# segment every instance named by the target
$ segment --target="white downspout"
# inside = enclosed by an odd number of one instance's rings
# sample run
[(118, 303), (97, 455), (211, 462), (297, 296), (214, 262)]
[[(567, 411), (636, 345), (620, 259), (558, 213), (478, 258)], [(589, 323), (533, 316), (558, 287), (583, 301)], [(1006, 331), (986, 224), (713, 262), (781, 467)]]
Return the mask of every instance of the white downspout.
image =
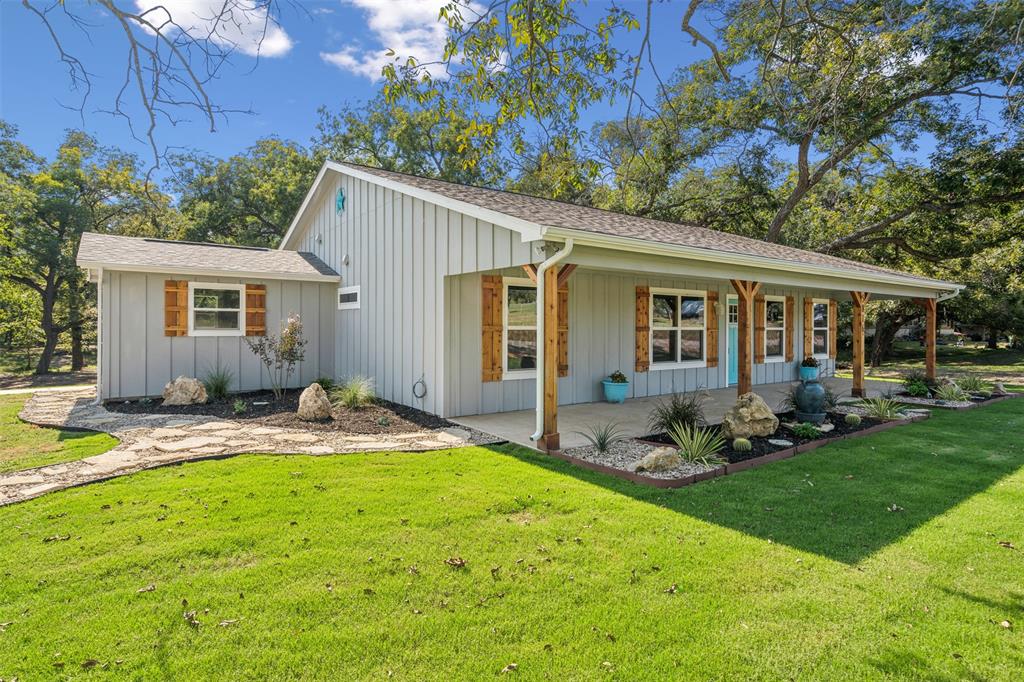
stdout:
[(952, 299), (956, 297), (961, 293), (962, 289), (956, 289), (948, 293), (940, 296), (936, 299), (936, 302), (943, 302)]
[(543, 436), (544, 420), (544, 405), (545, 347), (544, 305), (545, 297), (545, 272), (569, 255), (573, 249), (574, 243), (572, 237), (565, 240), (563, 248), (548, 258), (539, 265), (536, 273), (537, 281), (537, 355), (536, 400), (535, 433), (529, 438), (533, 441), (537, 441)]
[(97, 273), (97, 330), (96, 353), (96, 397), (94, 403), (99, 405), (102, 401), (101, 397), (102, 357), (102, 321), (103, 279), (104, 271), (102, 267), (99, 267)]

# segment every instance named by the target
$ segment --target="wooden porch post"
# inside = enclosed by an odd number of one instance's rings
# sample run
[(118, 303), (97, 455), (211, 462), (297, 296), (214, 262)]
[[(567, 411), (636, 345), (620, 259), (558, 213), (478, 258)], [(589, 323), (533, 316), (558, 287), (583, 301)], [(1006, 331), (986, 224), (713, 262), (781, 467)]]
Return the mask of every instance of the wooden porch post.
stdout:
[(864, 378), (865, 343), (864, 338), (864, 307), (871, 296), (868, 292), (850, 292), (853, 303), (853, 338), (852, 343), (853, 359), (853, 385), (850, 393), (856, 397), (865, 397)]
[(929, 379), (936, 379), (936, 351), (937, 329), (937, 299), (933, 298), (919, 298), (913, 299), (915, 303), (923, 307), (926, 313), (925, 341), (926, 351), (926, 374)]
[(558, 397), (558, 281), (559, 269), (553, 266), (545, 272), (543, 309), (544, 319), (544, 339), (537, 341), (544, 343), (544, 358), (543, 377), (538, 376), (536, 380), (544, 382), (544, 423), (543, 434), (544, 448), (549, 451), (560, 451), (560, 438), (557, 421)]
[(737, 341), (738, 351), (737, 355), (738, 367), (737, 390), (738, 395), (742, 395), (751, 391), (752, 387), (751, 325), (753, 321), (753, 301), (761, 285), (757, 282), (738, 280), (730, 280), (738, 295), (738, 308)]

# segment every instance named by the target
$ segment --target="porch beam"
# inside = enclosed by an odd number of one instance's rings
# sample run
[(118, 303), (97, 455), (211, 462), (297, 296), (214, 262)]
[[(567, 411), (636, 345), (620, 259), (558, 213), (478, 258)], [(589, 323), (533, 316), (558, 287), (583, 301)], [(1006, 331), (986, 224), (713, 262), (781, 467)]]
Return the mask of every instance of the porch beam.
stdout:
[(558, 274), (557, 281), (559, 287), (565, 286), (572, 274), (578, 266), (575, 264), (566, 264), (561, 267)]
[(853, 318), (852, 325), (853, 337), (852, 344), (853, 382), (851, 393), (854, 397), (865, 397), (864, 378), (865, 345), (864, 336), (864, 307), (870, 298), (870, 294), (866, 292), (852, 291), (850, 293), (853, 303)]
[(544, 384), (543, 446), (547, 451), (560, 451), (560, 438), (557, 419), (558, 405), (558, 288), (559, 272), (557, 268), (551, 267), (545, 271), (543, 311), (544, 316), (544, 358), (543, 377), (538, 377)]
[(522, 267), (532, 283), (537, 284), (537, 273), (538, 269), (535, 264), (529, 263), (531, 264), (524, 264)]
[(754, 299), (761, 287), (761, 283), (750, 281), (733, 279), (731, 283), (738, 296), (737, 353), (738, 368), (737, 389), (738, 396), (752, 391), (752, 363), (751, 346), (753, 314), (753, 305)]
[(936, 354), (937, 332), (937, 299), (933, 298), (914, 298), (914, 303), (924, 308), (926, 313), (925, 341), (926, 353), (926, 372), (928, 379), (936, 379)]

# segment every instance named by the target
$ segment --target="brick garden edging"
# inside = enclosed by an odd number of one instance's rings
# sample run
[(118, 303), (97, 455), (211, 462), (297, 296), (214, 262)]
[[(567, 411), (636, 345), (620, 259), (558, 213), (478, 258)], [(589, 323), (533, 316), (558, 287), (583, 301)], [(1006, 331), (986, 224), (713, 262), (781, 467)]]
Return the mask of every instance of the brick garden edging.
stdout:
[(597, 472), (606, 474), (635, 483), (661, 489), (671, 489), (680, 488), (721, 476), (731, 475), (774, 462), (790, 458), (802, 453), (814, 451), (831, 443), (870, 435), (908, 424), (925, 420), (929, 416), (921, 415), (905, 419), (886, 422), (848, 434), (812, 441), (739, 462), (726, 464), (706, 472), (670, 479), (655, 478), (566, 455), (562, 451), (546, 453), (555, 458)]

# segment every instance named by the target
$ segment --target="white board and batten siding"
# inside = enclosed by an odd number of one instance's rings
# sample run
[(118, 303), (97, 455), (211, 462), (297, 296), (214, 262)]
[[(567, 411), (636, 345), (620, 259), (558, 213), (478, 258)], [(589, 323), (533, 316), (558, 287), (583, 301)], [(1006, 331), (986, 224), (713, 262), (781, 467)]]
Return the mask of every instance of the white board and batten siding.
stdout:
[[(380, 397), (437, 414), (453, 414), (444, 401), (452, 393), (446, 390), (445, 361), (446, 277), (515, 266), (538, 261), (534, 243), (523, 242), (519, 233), (376, 184), (334, 172), (325, 179), (326, 186), (305, 222), (298, 226), (296, 250), (314, 253), (341, 275), (341, 287), (360, 287), (360, 308), (336, 311), (335, 372), (339, 378), (361, 375), (372, 378)], [(476, 336), (476, 351), (460, 361), (480, 365), (480, 315), (470, 325)], [(335, 209), (338, 190), (345, 192), (345, 209), (340, 212)], [(426, 388), (423, 398), (415, 397)]]
[[(584, 269), (580, 268), (570, 278), (569, 305), (569, 374), (559, 380), (559, 404), (594, 402), (604, 400), (600, 381), (616, 370), (622, 370), (630, 380), (630, 398), (727, 387), (727, 297), (734, 293), (729, 284), (721, 281), (647, 276)], [(649, 372), (635, 373), (635, 290), (637, 286), (691, 290), (717, 290), (719, 295), (718, 319), (707, 324), (717, 324), (719, 331), (718, 366), (658, 370), (654, 364)], [(451, 331), (446, 359), (448, 395), (446, 417), (530, 409), (535, 406), (535, 379), (508, 379), (492, 382), (481, 381), (481, 282), (479, 273), (448, 278), (446, 324)], [(794, 360), (754, 364), (752, 379), (755, 384), (795, 381), (803, 354), (803, 297), (829, 298), (825, 291), (764, 285), (763, 295), (794, 296)], [(834, 360), (823, 361), (823, 374), (830, 375), (834, 372)], [(500, 273), (510, 277), (522, 277), (522, 271), (510, 270)]]
[(270, 388), (266, 371), (241, 336), (164, 336), (164, 288), (166, 280), (182, 280), (235, 284), (264, 284), (266, 288), (266, 317), (268, 333), (277, 333), (283, 321), (292, 313), (300, 314), (307, 343), (304, 362), (299, 363), (288, 385), (292, 387), (305, 386), (321, 376), (334, 374), (334, 345), (335, 285), (311, 282), (180, 275), (172, 273), (145, 273), (105, 270), (100, 294), (103, 317), (101, 324), (100, 359), (102, 398), (126, 399), (160, 395), (166, 383), (178, 376), (203, 378), (219, 365), (235, 375), (232, 390), (245, 391)]

